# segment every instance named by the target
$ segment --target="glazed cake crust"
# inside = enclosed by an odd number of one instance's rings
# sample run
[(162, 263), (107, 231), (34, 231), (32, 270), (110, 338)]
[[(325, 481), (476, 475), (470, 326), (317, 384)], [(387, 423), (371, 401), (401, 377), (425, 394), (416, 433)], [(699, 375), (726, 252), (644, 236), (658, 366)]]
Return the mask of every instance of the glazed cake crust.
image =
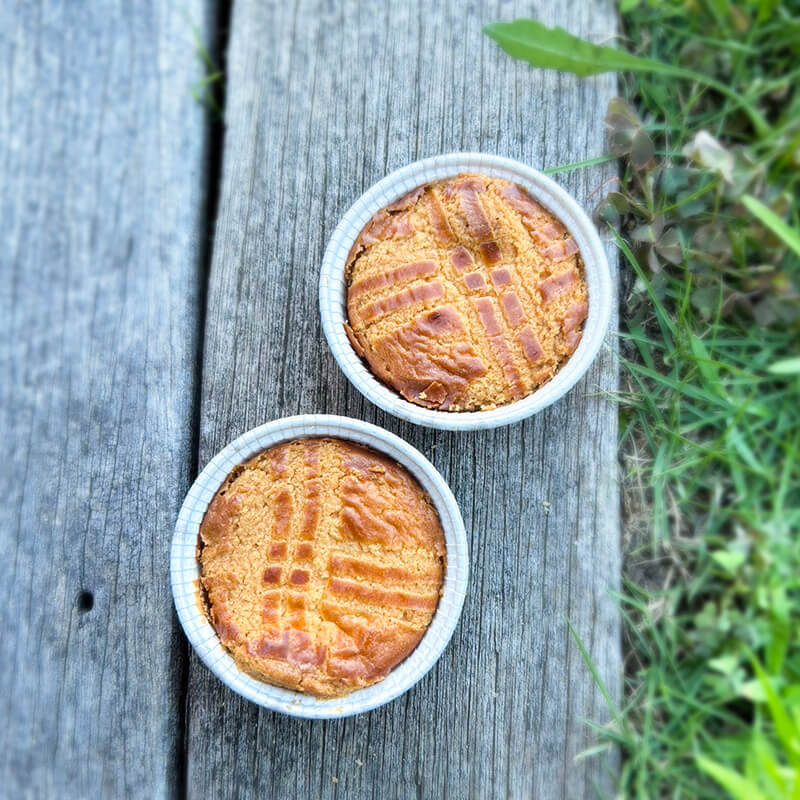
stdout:
[(465, 174), (419, 187), (372, 217), (351, 248), (346, 269), (348, 324), (345, 329), (356, 352), (367, 361), (373, 373), (411, 402), (430, 408), (453, 411), (487, 410), (523, 398), (552, 377), (578, 345), (589, 306), (582, 261), (575, 241), (561, 222), (517, 184), (477, 174)]
[(380, 681), (416, 647), (430, 623), (438, 603), (443, 580), (445, 540), (437, 512), (416, 480), (401, 465), (370, 449), (338, 439), (302, 439), (272, 447), (233, 470), (211, 502), (200, 527), (199, 560), (208, 616), (220, 639), (241, 669), (266, 682), (322, 697), (340, 696)]

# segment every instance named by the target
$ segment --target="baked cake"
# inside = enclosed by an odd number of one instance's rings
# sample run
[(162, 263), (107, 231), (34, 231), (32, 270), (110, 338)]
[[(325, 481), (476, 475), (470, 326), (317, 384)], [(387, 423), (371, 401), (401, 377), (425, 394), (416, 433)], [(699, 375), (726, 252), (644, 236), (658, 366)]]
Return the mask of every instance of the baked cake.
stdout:
[(339, 696), (380, 681), (416, 647), (426, 630), (437, 607), (443, 580), (445, 541), (438, 515), (425, 491), (405, 469), (386, 456), (350, 442), (327, 438), (297, 440), (270, 448), (233, 470), (212, 500), (200, 527), (199, 556), (207, 613), (221, 641), (242, 670), (266, 682), (322, 697)]
[(346, 266), (348, 335), (357, 353), (367, 361), (373, 373), (411, 402), (431, 408), (453, 411), (487, 410), (523, 398), (552, 377), (578, 345), (589, 306), (582, 262), (576, 242), (561, 222), (517, 184), (478, 174), (465, 174), (419, 187), (374, 215), (353, 244)]

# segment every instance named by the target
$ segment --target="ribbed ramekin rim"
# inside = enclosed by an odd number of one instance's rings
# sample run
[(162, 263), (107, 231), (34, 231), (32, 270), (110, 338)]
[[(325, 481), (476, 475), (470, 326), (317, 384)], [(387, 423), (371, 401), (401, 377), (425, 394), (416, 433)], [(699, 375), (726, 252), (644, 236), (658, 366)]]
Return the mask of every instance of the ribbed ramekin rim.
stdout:
[[(171, 547), (170, 574), (173, 598), (179, 620), (198, 657), (224, 684), (245, 698), (266, 708), (296, 717), (324, 719), (340, 718), (369, 711), (395, 699), (413, 686), (434, 666), (453, 634), (463, 607), (469, 572), (468, 548), (463, 519), (453, 493), (442, 476), (425, 456), (403, 439), (377, 426), (357, 419), (335, 415), (309, 414), (277, 419), (246, 432), (228, 444), (202, 470), (187, 494), (177, 519)], [(238, 669), (229, 653), (222, 646), (199, 601), (199, 569), (196, 556), (199, 527), (209, 503), (224, 480), (234, 467), (267, 448), (279, 443), (296, 439), (326, 436), (362, 443), (386, 454), (410, 471), (428, 493), (439, 514), (446, 540), (446, 572), (440, 600), (431, 624), (416, 649), (381, 682), (341, 698), (321, 700), (259, 681)]]
[[(575, 199), (554, 181), (543, 173), (516, 160), (492, 154), (467, 152), (445, 154), (420, 160), (390, 173), (361, 195), (343, 216), (333, 233), (324, 254), (320, 273), (319, 300), (323, 331), (334, 358), (350, 381), (368, 400), (394, 416), (423, 426), (447, 430), (477, 430), (512, 424), (539, 412), (561, 398), (583, 377), (600, 350), (610, 321), (613, 293), (613, 281), (602, 242), (594, 225)], [(578, 348), (550, 381), (523, 399), (491, 410), (472, 412), (450, 412), (423, 408), (407, 401), (376, 378), (353, 349), (345, 332), (346, 312), (345, 262), (353, 242), (373, 214), (417, 186), (463, 172), (481, 172), (511, 180), (525, 187), (534, 198), (558, 216), (576, 239), (583, 260), (589, 299), (589, 312)]]

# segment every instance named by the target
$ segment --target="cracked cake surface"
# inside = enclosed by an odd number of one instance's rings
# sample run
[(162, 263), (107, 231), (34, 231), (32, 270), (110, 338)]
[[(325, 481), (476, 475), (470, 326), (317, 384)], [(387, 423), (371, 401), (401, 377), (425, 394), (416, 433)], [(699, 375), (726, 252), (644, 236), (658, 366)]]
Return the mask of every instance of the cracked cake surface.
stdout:
[(479, 174), (464, 174), (421, 186), (375, 214), (358, 236), (348, 256), (346, 268), (348, 336), (357, 354), (366, 360), (374, 375), (413, 403), (450, 412), (486, 410), (522, 399), (551, 378), (578, 346), (589, 307), (583, 265), (576, 242), (560, 220), (515, 183)]
[(429, 626), (440, 597), (444, 572), (445, 538), (437, 513), (425, 491), (407, 470), (389, 458), (365, 447), (339, 439), (299, 439), (272, 447), (234, 469), (211, 501), (200, 527), (199, 556), (206, 611), (220, 639), (241, 669), (263, 681), (321, 697), (337, 697), (380, 681), (415, 648)]

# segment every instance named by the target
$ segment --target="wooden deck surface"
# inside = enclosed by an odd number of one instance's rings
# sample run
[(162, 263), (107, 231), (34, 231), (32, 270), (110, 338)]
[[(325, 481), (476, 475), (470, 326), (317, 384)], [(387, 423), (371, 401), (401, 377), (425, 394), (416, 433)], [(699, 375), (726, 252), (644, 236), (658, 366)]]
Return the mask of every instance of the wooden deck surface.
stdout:
[[(214, 174), (213, 137), (191, 88), (202, 76), (192, 30), (214, 47), (225, 12), (210, 2), (61, 4), (20, 0), (0, 8), (0, 431), (9, 449), (0, 472), (1, 601), (7, 617), (0, 682), (5, 722), (0, 733), (0, 784), (12, 797), (392, 797), (581, 798), (611, 791), (600, 759), (574, 760), (592, 741), (583, 719), (605, 720), (604, 702), (568, 630), (570, 620), (613, 694), (620, 683), (619, 627), (610, 594), (620, 582), (615, 406), (602, 393), (616, 388), (616, 361), (610, 345), (567, 399), (521, 424), (482, 433), (441, 433), (400, 422), (365, 402), (338, 370), (321, 334), (316, 298), (318, 270), (324, 247), (340, 216), (363, 191), (389, 171), (424, 156), (468, 149), (504, 154), (540, 168), (577, 161), (603, 152), (605, 106), (616, 89), (612, 77), (579, 80), (515, 63), (481, 33), (482, 23), (525, 15), (604, 41), (615, 29), (612, 6), (579, 2), (407, 3), (234, 0), (227, 43), (225, 128), (221, 176)], [(472, 577), (461, 623), (438, 665), (416, 688), (386, 707), (342, 722), (299, 721), (264, 711), (228, 691), (189, 651), (176, 622), (169, 593), (168, 550), (177, 510), (195, 473), (231, 438), (269, 419), (307, 411), (359, 416), (401, 435), (430, 458), (449, 482), (463, 511), (470, 542)], [(588, 209), (613, 168), (561, 172), (556, 178)], [(216, 220), (209, 220), (210, 198), (218, 194)]]

